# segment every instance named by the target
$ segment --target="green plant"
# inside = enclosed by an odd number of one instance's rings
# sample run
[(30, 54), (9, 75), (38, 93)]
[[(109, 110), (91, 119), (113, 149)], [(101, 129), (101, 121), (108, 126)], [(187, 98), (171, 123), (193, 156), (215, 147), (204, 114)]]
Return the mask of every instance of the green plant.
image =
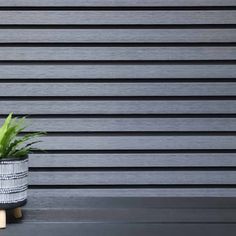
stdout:
[(24, 157), (36, 149), (31, 146), (34, 144), (39, 142), (41, 141), (32, 141), (30, 140), (34, 138), (40, 136), (44, 134), (44, 132), (38, 132), (30, 133), (23, 135), (18, 135), (23, 131), (24, 131), (27, 126), (25, 125), (25, 121), (26, 117), (18, 118), (12, 118), (13, 113), (10, 113), (6, 119), (4, 123), (0, 129), (0, 159), (6, 158), (10, 159), (11, 158), (20, 158)]

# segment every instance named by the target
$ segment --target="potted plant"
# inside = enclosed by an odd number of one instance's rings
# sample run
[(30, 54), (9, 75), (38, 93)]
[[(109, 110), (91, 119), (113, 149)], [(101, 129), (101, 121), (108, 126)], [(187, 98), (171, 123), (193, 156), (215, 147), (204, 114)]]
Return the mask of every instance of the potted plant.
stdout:
[(0, 129), (0, 228), (6, 228), (6, 209), (13, 209), (13, 214), (15, 218), (22, 218), (21, 207), (27, 202), (28, 174), (28, 154), (34, 150), (32, 145), (40, 141), (30, 141), (34, 138), (44, 134), (41, 132), (30, 133), (23, 135), (18, 135), (27, 127), (25, 124), (25, 117), (19, 118), (12, 118), (13, 113), (10, 113), (6, 119), (4, 123)]

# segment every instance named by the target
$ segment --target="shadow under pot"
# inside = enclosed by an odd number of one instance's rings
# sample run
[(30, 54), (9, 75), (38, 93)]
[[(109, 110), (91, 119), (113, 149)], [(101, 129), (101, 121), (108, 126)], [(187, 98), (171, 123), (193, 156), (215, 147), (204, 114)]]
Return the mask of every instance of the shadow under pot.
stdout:
[(6, 228), (6, 209), (13, 209), (13, 214), (15, 218), (22, 218), (21, 206), (25, 205), (27, 200), (28, 178), (28, 155), (23, 158), (12, 158), (0, 159), (0, 228)]

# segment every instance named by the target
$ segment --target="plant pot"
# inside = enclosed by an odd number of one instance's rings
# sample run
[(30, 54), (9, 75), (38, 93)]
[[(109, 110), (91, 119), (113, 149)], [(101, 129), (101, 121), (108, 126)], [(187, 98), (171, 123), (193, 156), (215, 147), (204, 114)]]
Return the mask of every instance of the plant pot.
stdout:
[(20, 159), (0, 159), (0, 209), (8, 209), (17, 208), (24, 205), (26, 203), (27, 199), (28, 177), (28, 156), (25, 157)]

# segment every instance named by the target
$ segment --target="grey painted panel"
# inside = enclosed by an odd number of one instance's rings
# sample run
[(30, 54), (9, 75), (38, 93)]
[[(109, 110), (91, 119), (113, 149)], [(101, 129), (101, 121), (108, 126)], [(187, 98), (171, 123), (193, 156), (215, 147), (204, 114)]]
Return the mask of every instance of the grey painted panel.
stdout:
[(11, 83), (1, 83), (0, 90), (0, 95), (9, 97), (10, 96), (14, 97), (17, 96), (45, 96), (49, 97), (58, 96), (67, 96), (71, 97), (78, 96), (115, 96), (119, 97), (126, 96), (236, 96), (236, 83), (186, 83), (180, 82), (182, 83), (14, 83), (14, 87)]
[(143, 197), (236, 197), (236, 188), (208, 188), (204, 187), (198, 188), (168, 188), (132, 188), (131, 189), (127, 188), (123, 188), (119, 189), (120, 188), (106, 189), (107, 188), (91, 189), (88, 188), (84, 189), (41, 189), (43, 188), (37, 189), (29, 189), (29, 196), (31, 199), (36, 196), (42, 199), (45, 197), (55, 198), (59, 196), (62, 197), (74, 198), (83, 197)]
[[(236, 104), (234, 100), (226, 101), (224, 96), (235, 96), (236, 88), (233, 83), (143, 83), (100, 83), (100, 79), (218, 79), (236, 79), (235, 64), (223, 60), (235, 60), (235, 47), (213, 47), (213, 43), (207, 47), (166, 47), (53, 47), (35, 47), (29, 43), (29, 47), (2, 47), (0, 54), (0, 61), (15, 60), (28, 62), (1, 64), (0, 69), (0, 79), (50, 79), (87, 79), (97, 79), (98, 83), (22, 83), (1, 83), (0, 96), (5, 96), (0, 103), (1, 115), (13, 111), (17, 114), (66, 114), (118, 114), (120, 119), (93, 118), (87, 119), (32, 119), (35, 123), (30, 130), (46, 130), (54, 132), (68, 132), (63, 135), (59, 133), (43, 137), (39, 146), (45, 149), (56, 150), (59, 154), (35, 154), (31, 156), (30, 166), (36, 168), (30, 175), (30, 183), (41, 189), (44, 184), (51, 188), (53, 184), (64, 185), (110, 185), (111, 189), (50, 189), (30, 190), (30, 195), (39, 197), (46, 193), (46, 199), (70, 195), (74, 201), (77, 196), (164, 196), (231, 197), (236, 196), (235, 188), (204, 188), (204, 184), (231, 184), (235, 184), (236, 171), (228, 167), (235, 167), (235, 153), (217, 153), (218, 149), (235, 150), (236, 137), (233, 133), (224, 135), (219, 133), (193, 133), (187, 135), (182, 131), (235, 131), (235, 119), (213, 118), (182, 118), (141, 119), (121, 118), (121, 114), (235, 114)], [(0, 42), (47, 43), (61, 42), (66, 43), (113, 43), (117, 42), (132, 43), (138, 42), (155, 43), (201, 43), (236, 42), (235, 29), (205, 29), (194, 29), (196, 25), (216, 25), (235, 24), (236, 11), (211, 8), (193, 8), (181, 10), (181, 6), (235, 6), (235, 2), (231, 0), (224, 2), (216, 0), (196, 1), (179, 0), (133, 1), (82, 0), (76, 1), (70, 0), (40, 1), (16, 0), (0, 1), (0, 6), (93, 6), (94, 10), (86, 11), (79, 9), (57, 11), (55, 7), (28, 11), (19, 8), (0, 12), (0, 24), (5, 29), (0, 29)], [(132, 214), (131, 220), (143, 220), (148, 222), (162, 220), (165, 215), (168, 222), (174, 219), (190, 222), (194, 220), (201, 222), (208, 219), (212, 222), (235, 222), (235, 210), (224, 211), (186, 210), (181, 211), (182, 218), (172, 209), (164, 211), (129, 211), (123, 208), (113, 212), (108, 209), (104, 210), (78, 211), (51, 210), (26, 210), (26, 218), (35, 221), (45, 221), (49, 219), (72, 222), (85, 219), (106, 219), (110, 216), (119, 221), (126, 219)], [(140, 100), (118, 100), (122, 96), (220, 96), (212, 100), (194, 100), (186, 97), (181, 100)], [(222, 64), (187, 62), (158, 64), (143, 62), (130, 62), (125, 65), (125, 60), (221, 60)], [(158, 184), (163, 185), (170, 184), (174, 188), (143, 189), (115, 188), (113, 185), (132, 184)], [(107, 11), (95, 6), (152, 6), (176, 6), (180, 9), (169, 8), (135, 10), (111, 8)], [(181, 133), (155, 134), (135, 134), (128, 131), (176, 131)], [(72, 135), (72, 131), (83, 132), (111, 132), (124, 131), (128, 133), (106, 134), (81, 133)], [(164, 25), (158, 29), (138, 29), (137, 24), (144, 25)], [(94, 29), (74, 29), (67, 25), (90, 25), (95, 25)], [(135, 29), (108, 29), (109, 25), (121, 25), (137, 28)], [(97, 167), (102, 169), (85, 169), (78, 171), (69, 167)], [(57, 29), (52, 29), (40, 27), (47, 24), (58, 25)], [(47, 64), (46, 60), (70, 60), (65, 63), (51, 62)], [(216, 153), (189, 153), (186, 152), (210, 150)], [(168, 150), (173, 153), (150, 153), (155, 150)], [(78, 96), (95, 96), (86, 100), (79, 100)], [(70, 62), (74, 60), (95, 61), (90, 63)], [(117, 101), (113, 99), (95, 97), (111, 96), (117, 97)], [(128, 169), (110, 169), (110, 167), (133, 167)], [(224, 167), (221, 169), (204, 169), (204, 167)], [(19, 25), (14, 28), (6, 29), (9, 24)], [(178, 189), (176, 184), (190, 185)], [(98, 62), (101, 60), (116, 60), (116, 62)], [(77, 96), (72, 102), (66, 97)], [(61, 96), (60, 100), (46, 96)], [(196, 188), (195, 184), (203, 184), (203, 188)], [(35, 25), (28, 28), (23, 29), (26, 24)], [(26, 96), (38, 97), (31, 101)], [(179, 27), (178, 24), (185, 24), (189, 27)], [(22, 95), (25, 98), (8, 98)], [(156, 170), (147, 167), (164, 167)], [(55, 169), (51, 172), (47, 167), (64, 169)], [(31, 62), (35, 60), (44, 60), (45, 62)], [(177, 153), (184, 148), (186, 153)], [(143, 155), (139, 150), (148, 150)], [(190, 167), (185, 169), (169, 167)], [(77, 150), (85, 153), (74, 154)], [(146, 167), (145, 171), (141, 169), (135, 167)], [(42, 167), (46, 171), (41, 171), (38, 167)], [(86, 150), (94, 151), (89, 154)]]
[(7, 114), (13, 111), (16, 114), (178, 114), (182, 113), (187, 114), (221, 114), (219, 113), (235, 114), (236, 108), (236, 101), (234, 100), (211, 101), (207, 100), (197, 101), (184, 101), (180, 100), (170, 101), (127, 101), (82, 101), (47, 101), (43, 100), (41, 101), (0, 101), (0, 109), (2, 114)]
[(180, 24), (235, 24), (236, 15), (236, 11), (232, 10), (212, 11), (200, 11), (202, 10), (194, 11), (125, 11), (16, 11), (2, 11), (0, 17), (0, 25), (7, 25), (11, 24), (18, 25), (25, 25), (29, 24), (36, 25), (45, 24), (58, 25), (65, 25), (70, 24), (75, 25), (79, 24), (84, 25), (88, 25), (92, 24), (97, 25), (104, 24), (108, 25), (115, 24), (135, 25), (140, 24), (140, 25), (151, 24), (158, 24), (162, 25), (171, 24), (175, 25)]
[(30, 167), (227, 167), (236, 166), (236, 154), (220, 153), (213, 153), (215, 154), (208, 153), (204, 154), (200, 153), (196, 154), (156, 154), (149, 153), (123, 154), (109, 154), (105, 153), (99, 154), (70, 154), (30, 154)]
[(97, 6), (106, 6), (104, 7), (113, 6), (135, 6), (133, 7), (142, 6), (234, 6), (236, 5), (234, 0), (223, 0), (225, 1), (217, 0), (200, 0), (196, 1), (192, 0), (140, 0), (118, 0), (114, 1), (106, 0), (10, 0), (6, 1), (4, 0), (0, 0), (0, 6), (88, 6), (92, 7)]
[(113, 43), (122, 42), (131, 43), (136, 42), (165, 43), (170, 43), (175, 42), (180, 43), (209, 42), (236, 42), (236, 29), (132, 29), (132, 34), (130, 29), (0, 29), (0, 43), (21, 42), (30, 42), (34, 43), (37, 42), (44, 43), (51, 42), (49, 43), (58, 42), (72, 42), (70, 43), (80, 42), (89, 43), (87, 42), (96, 43)]
[[(27, 131), (35, 131), (44, 130), (48, 132), (102, 132), (106, 131), (110, 132), (135, 131), (236, 131), (236, 118), (65, 118), (67, 119), (59, 118), (54, 119), (40, 118), (28, 118), (28, 123)], [(0, 122), (3, 123), (3, 119), (0, 119)]]
[(17, 61), (35, 61), (45, 61), (49, 60), (58, 61), (74, 60), (79, 61), (86, 61), (93, 60), (91, 61), (108, 60), (132, 60), (136, 61), (141, 60), (201, 60), (236, 60), (236, 47), (2, 47), (0, 51), (0, 61), (10, 60)]
[(118, 64), (114, 65), (106, 65), (102, 64), (98, 65), (45, 65), (38, 64), (36, 65), (0, 65), (0, 79), (25, 79), (29, 78), (38, 79), (52, 78), (63, 79), (104, 79), (102, 78), (113, 79), (126, 78), (131, 79), (133, 78), (138, 79), (149, 78), (153, 79), (164, 78), (164, 79), (175, 78), (236, 78), (236, 70), (234, 64), (230, 65), (217, 64), (213, 65), (196, 64), (192, 65), (181, 65), (167, 65), (164, 64), (160, 65), (128, 65), (130, 64), (122, 65)]
[(118, 136), (106, 135), (108, 136), (101, 135), (91, 136), (83, 135), (81, 136), (53, 136), (41, 137), (42, 143), (35, 145), (43, 149), (56, 150), (66, 150), (70, 149), (75, 150), (135, 150), (164, 150), (168, 149), (173, 150), (190, 149), (188, 150), (197, 149), (213, 149), (217, 150), (222, 149), (235, 149), (236, 136), (218, 135), (213, 136), (197, 135), (194, 136), (190, 135), (173, 136), (169, 135), (149, 136), (136, 135)]
[(147, 185), (149, 184), (170, 185), (181, 184), (179, 185), (198, 184), (235, 184), (236, 175), (236, 171), (121, 171), (83, 171), (75, 172), (65, 171), (61, 172), (57, 171), (49, 172), (40, 172), (29, 172), (29, 184), (32, 185), (115, 185), (130, 184), (134, 185), (139, 184)]
[[(48, 132), (107, 132), (117, 132), (146, 131), (212, 131), (236, 131), (236, 118), (65, 118), (67, 119), (60, 118), (52, 119), (42, 118), (38, 119), (34, 118), (30, 118), (28, 121), (29, 126), (26, 131), (37, 131), (44, 130)], [(3, 119), (0, 119), (0, 122), (3, 123)]]

